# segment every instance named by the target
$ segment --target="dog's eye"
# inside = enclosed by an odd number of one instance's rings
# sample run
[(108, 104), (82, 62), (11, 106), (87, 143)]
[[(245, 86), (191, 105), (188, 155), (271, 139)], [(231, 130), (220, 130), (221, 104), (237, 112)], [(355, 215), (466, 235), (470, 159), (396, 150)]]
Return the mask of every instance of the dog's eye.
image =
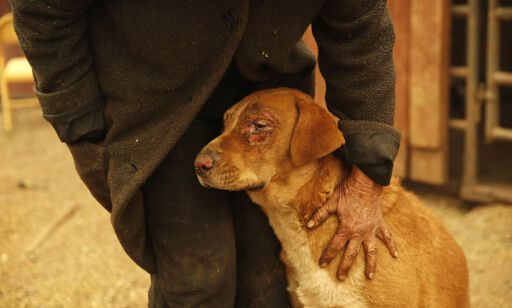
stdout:
[(262, 121), (256, 121), (254, 122), (249, 124), (249, 132), (252, 134), (257, 134), (267, 132), (271, 130), (272, 128), (272, 126), (271, 126), (266, 123)]
[(253, 123), (252, 122), (249, 126), (249, 132), (253, 134), (261, 133), (262, 131), (265, 127), (265, 125)]

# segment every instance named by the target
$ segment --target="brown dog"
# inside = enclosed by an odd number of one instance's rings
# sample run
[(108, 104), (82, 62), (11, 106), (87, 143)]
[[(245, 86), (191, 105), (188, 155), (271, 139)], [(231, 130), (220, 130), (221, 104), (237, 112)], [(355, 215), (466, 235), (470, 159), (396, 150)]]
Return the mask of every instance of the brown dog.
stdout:
[(282, 258), (285, 262), (291, 300), (294, 307), (469, 307), (468, 274), (465, 257), (462, 250), (448, 233), (439, 219), (411, 193), (404, 190), (395, 178), (383, 191), (383, 210), (385, 220), (400, 250), (400, 258), (392, 259), (383, 243), (379, 242), (378, 253), (378, 270), (373, 281), (364, 277), (364, 256), (360, 253), (345, 281), (341, 282), (335, 278), (340, 256), (326, 268), (321, 268), (318, 264), (322, 251), (337, 229), (338, 221), (336, 217), (331, 217), (318, 228), (313, 230), (306, 229), (305, 224), (310, 215), (331, 196), (334, 189), (348, 173), (339, 160), (330, 154), (345, 142), (332, 117), (324, 110), (314, 103), (310, 97), (298, 91), (289, 89), (277, 89), (257, 92), (245, 98), (224, 114), (224, 132), (204, 147), (196, 160), (195, 165), (199, 180), (203, 186), (227, 190), (246, 190), (252, 200), (263, 208), (283, 248)]

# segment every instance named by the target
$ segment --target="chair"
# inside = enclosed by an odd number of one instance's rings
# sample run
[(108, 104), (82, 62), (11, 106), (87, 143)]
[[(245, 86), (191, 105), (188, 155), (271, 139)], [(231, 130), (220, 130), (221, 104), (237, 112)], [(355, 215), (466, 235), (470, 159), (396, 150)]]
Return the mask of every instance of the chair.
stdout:
[(11, 13), (8, 13), (0, 18), (0, 80), (1, 102), (3, 111), (4, 123), (4, 128), (8, 133), (12, 128), (12, 117), (11, 110), (13, 109), (29, 107), (37, 105), (37, 98), (21, 99), (15, 99), (11, 98), (8, 85), (11, 83), (20, 83), (33, 82), (33, 77), (32, 70), (26, 58), (24, 57), (18, 57), (7, 59), (3, 47), (10, 44), (19, 44), (13, 26)]

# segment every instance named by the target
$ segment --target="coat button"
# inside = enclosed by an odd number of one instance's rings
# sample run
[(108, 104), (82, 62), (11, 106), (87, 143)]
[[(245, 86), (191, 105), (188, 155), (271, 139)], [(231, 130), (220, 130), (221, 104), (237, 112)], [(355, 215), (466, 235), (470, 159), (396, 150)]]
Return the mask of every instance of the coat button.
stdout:
[(228, 27), (231, 29), (235, 29), (239, 22), (239, 18), (236, 13), (235, 13), (232, 11), (228, 11), (222, 16), (227, 27)]

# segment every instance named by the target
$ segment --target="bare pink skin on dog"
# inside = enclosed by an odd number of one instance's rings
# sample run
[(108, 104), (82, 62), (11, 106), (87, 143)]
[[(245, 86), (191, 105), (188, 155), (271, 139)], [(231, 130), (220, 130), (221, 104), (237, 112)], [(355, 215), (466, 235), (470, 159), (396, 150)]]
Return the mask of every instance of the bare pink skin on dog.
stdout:
[(245, 139), (248, 140), (251, 145), (261, 143), (265, 141), (272, 133), (274, 127), (279, 124), (275, 117), (269, 112), (264, 110), (258, 113), (256, 118), (250, 118), (245, 121), (242, 127), (242, 133)]

